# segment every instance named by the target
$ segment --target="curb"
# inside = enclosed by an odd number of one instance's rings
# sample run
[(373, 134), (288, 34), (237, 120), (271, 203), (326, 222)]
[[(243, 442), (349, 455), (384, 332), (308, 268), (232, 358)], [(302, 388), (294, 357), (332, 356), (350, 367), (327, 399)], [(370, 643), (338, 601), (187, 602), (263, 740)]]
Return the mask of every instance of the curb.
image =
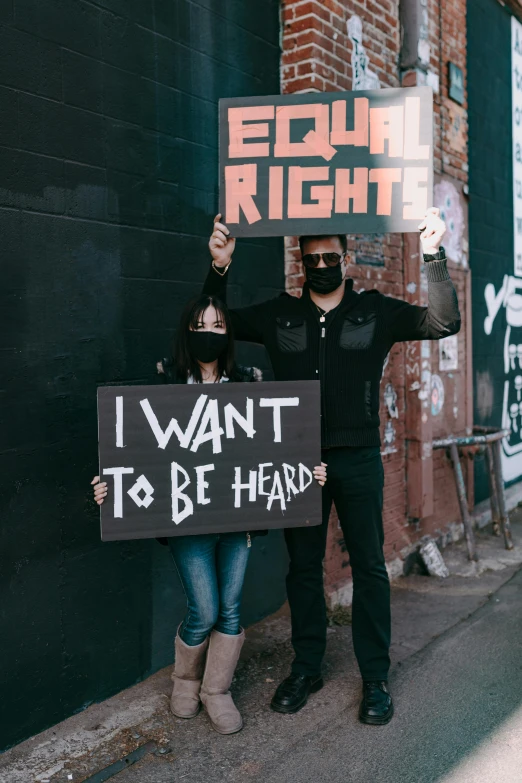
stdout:
[[(449, 522), (445, 527), (445, 531), (439, 530), (437, 535), (429, 536), (434, 541), (442, 551), (451, 544), (461, 541), (464, 537), (464, 527), (461, 521)], [(330, 613), (336, 609), (351, 606), (353, 594), (353, 583), (351, 579), (348, 582), (326, 595), (327, 606)], [(404, 563), (407, 557), (418, 550), (421, 541), (417, 541), (401, 550), (400, 556), (386, 562), (386, 567), (391, 582), (404, 575)], [(482, 529), (490, 523), (492, 518), (489, 497), (475, 506), (471, 516), (474, 529)], [(505, 489), (506, 510), (510, 514), (522, 501), (522, 480)]]

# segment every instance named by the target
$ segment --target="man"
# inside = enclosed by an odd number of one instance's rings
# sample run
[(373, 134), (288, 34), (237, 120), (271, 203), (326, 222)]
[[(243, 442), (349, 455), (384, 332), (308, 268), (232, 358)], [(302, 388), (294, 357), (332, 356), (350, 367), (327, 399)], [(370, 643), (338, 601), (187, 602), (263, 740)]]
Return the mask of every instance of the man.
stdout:
[[(310, 694), (322, 688), (321, 665), (326, 643), (326, 613), (322, 570), (329, 514), (334, 501), (350, 560), (353, 577), (352, 629), (354, 648), (363, 681), (363, 696), (358, 717), (365, 723), (384, 725), (393, 717), (393, 703), (387, 687), (390, 637), (390, 586), (384, 558), (382, 513), (384, 473), (380, 453), (379, 413), (379, 388), (385, 359), (394, 343), (411, 340), (437, 340), (460, 331), (460, 319), (456, 293), (447, 271), (444, 249), (439, 245), (446, 229), (437, 209), (430, 209), (420, 227), (428, 287), (429, 307), (420, 307), (382, 295), (378, 291), (354, 292), (352, 280), (346, 278), (346, 236), (306, 236), (299, 239), (306, 280), (301, 299), (285, 294), (263, 303), (231, 311), (236, 339), (265, 344), (277, 380), (320, 380), (321, 388), (323, 461), (328, 464), (328, 480), (323, 493), (323, 526), (284, 530), (290, 559), (287, 588), (292, 624), (292, 642), (295, 653), (291, 674), (277, 689), (270, 706), (278, 712), (293, 713), (304, 707)], [(235, 241), (217, 215), (209, 245), (213, 263), (204, 287), (204, 292), (224, 297)]]

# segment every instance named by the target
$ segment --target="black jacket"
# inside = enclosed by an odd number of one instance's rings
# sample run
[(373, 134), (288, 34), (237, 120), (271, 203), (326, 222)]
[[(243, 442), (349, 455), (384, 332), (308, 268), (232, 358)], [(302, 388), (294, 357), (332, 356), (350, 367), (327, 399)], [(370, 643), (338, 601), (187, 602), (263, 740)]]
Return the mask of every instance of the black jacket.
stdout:
[[(353, 290), (353, 280), (347, 280), (345, 296), (339, 307), (328, 316), (326, 323), (320, 323), (320, 313), (313, 303), (306, 284), (301, 299), (285, 294), (259, 304), (231, 311), (235, 338), (262, 344), (267, 348), (276, 380), (320, 380), (322, 404), (322, 444), (324, 448), (347, 446), (379, 446), (379, 389), (385, 359), (394, 343), (411, 340), (435, 340), (457, 333), (460, 328), (460, 317), (456, 293), (444, 260), (425, 263), (428, 286), (428, 307), (415, 306), (403, 301), (386, 296), (375, 290), (358, 293)], [(228, 274), (220, 275), (211, 267), (204, 286), (204, 293), (225, 299)]]

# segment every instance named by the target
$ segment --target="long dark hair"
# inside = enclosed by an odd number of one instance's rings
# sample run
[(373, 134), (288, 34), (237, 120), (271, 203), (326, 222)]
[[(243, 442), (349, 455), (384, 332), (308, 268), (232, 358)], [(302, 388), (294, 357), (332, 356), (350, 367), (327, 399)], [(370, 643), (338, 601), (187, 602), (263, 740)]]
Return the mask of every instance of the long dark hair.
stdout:
[(213, 306), (218, 314), (222, 319), (228, 336), (228, 344), (226, 350), (218, 357), (218, 375), (220, 379), (225, 375), (231, 380), (235, 374), (234, 341), (233, 330), (229, 311), (225, 303), (215, 297), (207, 295), (202, 295), (188, 302), (181, 316), (174, 352), (174, 360), (178, 376), (185, 380), (191, 375), (196, 382), (202, 382), (201, 369), (197, 359), (190, 353), (188, 337), (190, 331), (195, 330), (202, 319), (204, 313), (209, 306)]

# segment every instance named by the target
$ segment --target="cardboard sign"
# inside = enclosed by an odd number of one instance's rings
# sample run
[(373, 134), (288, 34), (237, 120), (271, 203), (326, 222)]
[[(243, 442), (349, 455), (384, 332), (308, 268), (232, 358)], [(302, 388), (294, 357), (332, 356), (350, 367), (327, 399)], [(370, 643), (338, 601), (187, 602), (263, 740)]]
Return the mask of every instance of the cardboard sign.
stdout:
[(433, 178), (433, 94), (429, 86), (366, 91), (302, 94), (220, 99), (220, 212), (234, 237), (418, 231), (418, 224), (432, 202)]
[(317, 381), (302, 382), (197, 384), (188, 385), (102, 387), (98, 389), (100, 477), (108, 483), (108, 494), (101, 508), (101, 536), (104, 541), (316, 525), (321, 523), (321, 491), (312, 475), (313, 467), (320, 464), (320, 387)]

